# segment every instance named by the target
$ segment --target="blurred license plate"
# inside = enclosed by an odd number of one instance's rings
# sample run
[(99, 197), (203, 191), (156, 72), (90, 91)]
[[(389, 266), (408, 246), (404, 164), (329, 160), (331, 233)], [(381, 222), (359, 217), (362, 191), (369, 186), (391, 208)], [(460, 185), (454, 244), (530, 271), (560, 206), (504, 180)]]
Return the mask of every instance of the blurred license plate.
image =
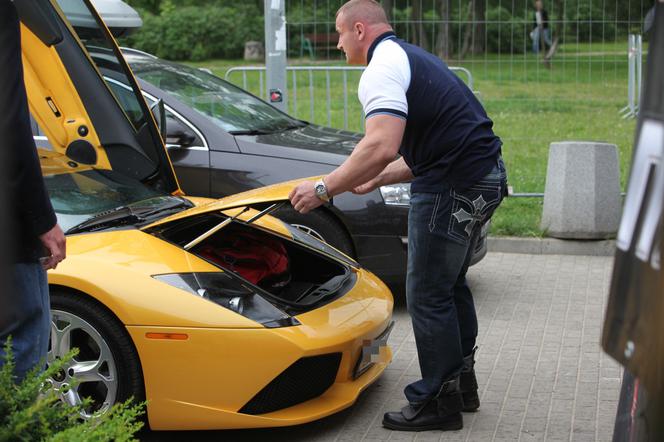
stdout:
[(374, 339), (365, 341), (364, 340), (361, 353), (356, 365), (353, 374), (353, 379), (356, 379), (378, 362), (386, 362), (387, 358), (387, 341), (394, 325), (394, 320), (388, 326), (383, 333)]

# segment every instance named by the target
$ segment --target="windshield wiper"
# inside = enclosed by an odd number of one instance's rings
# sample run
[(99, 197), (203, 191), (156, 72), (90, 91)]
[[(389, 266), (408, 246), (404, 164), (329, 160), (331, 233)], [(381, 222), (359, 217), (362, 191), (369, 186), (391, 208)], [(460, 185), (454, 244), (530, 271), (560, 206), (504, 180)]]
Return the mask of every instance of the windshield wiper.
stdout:
[(120, 225), (133, 224), (144, 221), (143, 217), (136, 214), (132, 208), (128, 206), (121, 206), (111, 210), (100, 213), (77, 225), (69, 229), (65, 234), (71, 234), (80, 233), (86, 231), (90, 231), (99, 230), (107, 227)]
[(173, 211), (176, 209), (186, 209), (194, 207), (193, 203), (186, 199), (178, 197), (177, 196), (172, 203), (153, 208), (149, 208), (149, 210), (143, 210), (139, 207), (133, 207), (134, 212), (144, 218), (146, 218), (158, 214), (169, 211)]
[(265, 135), (287, 131), (297, 129), (304, 127), (308, 125), (308, 123), (301, 121), (295, 121), (297, 122), (290, 123), (283, 126), (279, 126), (275, 127), (260, 129), (253, 129), (239, 130), (229, 131), (230, 134), (235, 135)]
[(274, 133), (274, 131), (262, 130), (253, 129), (249, 129), (247, 130), (240, 130), (230, 131), (228, 132), (232, 135), (267, 135), (273, 133)]
[(285, 131), (297, 129), (308, 126), (310, 124), (304, 121), (298, 121), (296, 122), (288, 125), (283, 128), (280, 129), (281, 131)]
[(178, 209), (191, 208), (194, 204), (183, 198), (176, 198), (172, 203), (154, 207), (149, 205), (145, 206), (134, 204), (126, 206), (122, 206), (100, 213), (73, 227), (66, 232), (68, 234), (80, 233), (84, 231), (93, 231), (115, 226), (122, 225), (135, 224), (145, 222), (151, 217), (157, 214), (161, 214)]

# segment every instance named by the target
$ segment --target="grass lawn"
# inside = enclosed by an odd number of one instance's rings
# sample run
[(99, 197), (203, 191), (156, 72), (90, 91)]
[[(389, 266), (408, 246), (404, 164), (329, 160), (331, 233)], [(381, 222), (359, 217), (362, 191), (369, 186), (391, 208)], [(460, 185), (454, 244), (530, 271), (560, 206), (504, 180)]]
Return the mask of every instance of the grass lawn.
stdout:
[[(554, 141), (587, 140), (607, 142), (618, 145), (623, 190), (628, 175), (636, 120), (621, 118), (619, 112), (627, 103), (627, 52), (625, 43), (576, 44), (562, 45), (548, 69), (533, 54), (488, 54), (461, 61), (449, 60), (449, 66), (461, 66), (470, 70), (473, 76), (474, 86), (494, 123), (494, 129), (504, 142), (503, 152), (508, 171), (510, 184), (516, 193), (540, 193), (544, 191), (549, 144)], [(342, 76), (337, 74), (330, 75), (330, 102), (328, 111), (326, 85), (328, 80), (324, 74), (313, 75), (313, 107), (310, 101), (312, 90), (309, 86), (309, 73), (302, 72), (295, 75), (297, 89), (292, 88), (293, 76), (288, 74), (291, 93), (288, 112), (299, 118), (334, 127), (361, 131), (363, 123), (356, 91), (359, 72), (350, 72), (346, 78), (348, 113), (344, 115), (344, 82)], [(506, 200), (493, 217), (492, 235), (543, 236), (539, 226), (542, 209), (542, 198), (512, 198)], [(229, 68), (248, 65), (240, 60), (210, 60), (192, 65), (209, 68), (222, 78)], [(344, 66), (343, 60), (310, 62), (307, 58), (290, 60), (289, 65), (325, 65)], [(258, 95), (262, 88), (257, 74), (247, 74), (247, 89)], [(229, 79), (242, 86), (241, 74)]]

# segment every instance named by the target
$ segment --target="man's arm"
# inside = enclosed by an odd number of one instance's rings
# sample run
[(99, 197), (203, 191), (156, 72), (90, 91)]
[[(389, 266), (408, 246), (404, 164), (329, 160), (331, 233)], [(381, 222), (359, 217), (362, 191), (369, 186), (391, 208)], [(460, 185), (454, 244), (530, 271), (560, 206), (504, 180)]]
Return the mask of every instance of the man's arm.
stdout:
[(365, 194), (370, 192), (381, 186), (413, 180), (414, 176), (411, 170), (402, 157), (390, 163), (378, 176), (368, 182), (354, 188), (352, 193), (359, 194)]
[[(373, 179), (387, 167), (396, 158), (403, 136), (406, 123), (405, 119), (391, 115), (378, 114), (366, 120), (366, 134), (343, 164), (324, 178), (325, 183), (330, 197), (353, 189)], [(313, 182), (304, 182), (294, 188), (289, 197), (294, 208), (300, 212), (305, 213), (321, 205), (322, 201), (315, 195)]]
[(350, 190), (369, 181), (384, 171), (389, 164), (396, 159), (405, 128), (406, 120), (390, 115), (377, 115), (368, 119), (366, 123), (366, 135), (358, 144), (350, 156), (343, 164), (324, 179), (329, 195), (333, 196)]

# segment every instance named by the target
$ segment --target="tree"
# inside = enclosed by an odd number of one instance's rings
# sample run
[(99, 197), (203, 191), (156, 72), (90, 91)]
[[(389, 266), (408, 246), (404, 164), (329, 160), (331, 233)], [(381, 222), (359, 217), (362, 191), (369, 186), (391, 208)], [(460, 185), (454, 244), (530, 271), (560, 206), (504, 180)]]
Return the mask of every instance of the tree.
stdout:
[(391, 21), (392, 18), (393, 0), (383, 0), (382, 3), (383, 8), (385, 11), (388, 21)]
[(422, 0), (414, 0), (412, 6), (411, 11), (411, 15), (412, 43), (421, 47), (426, 50), (428, 49), (426, 34), (422, 20), (423, 20)]
[(446, 60), (449, 59), (452, 51), (450, 25), (450, 0), (438, 0), (438, 9), (440, 12), (440, 27), (436, 42), (436, 51), (438, 56)]

